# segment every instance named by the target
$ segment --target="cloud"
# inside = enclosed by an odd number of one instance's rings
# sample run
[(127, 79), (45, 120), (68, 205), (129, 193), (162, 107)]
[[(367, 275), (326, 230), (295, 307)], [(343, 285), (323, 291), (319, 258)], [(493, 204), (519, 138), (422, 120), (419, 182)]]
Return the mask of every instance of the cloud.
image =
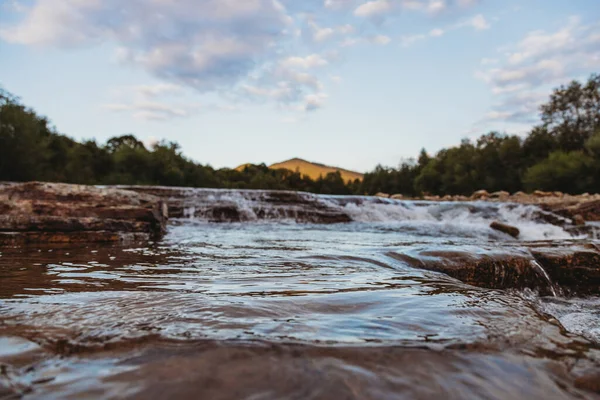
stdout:
[(175, 118), (189, 117), (197, 110), (193, 107), (180, 108), (157, 102), (143, 101), (137, 101), (129, 104), (123, 103), (113, 103), (104, 105), (103, 108), (111, 111), (120, 112), (132, 112), (133, 117), (138, 119), (147, 120), (163, 121)]
[(483, 15), (479, 14), (471, 19), (469, 22), (471, 26), (472, 26), (477, 30), (485, 30), (490, 28), (490, 25)]
[(391, 11), (394, 7), (390, 0), (375, 0), (364, 3), (354, 10), (354, 15), (361, 17), (379, 17)]
[(488, 84), (492, 93), (499, 99), (486, 116), (476, 124), (483, 126), (492, 122), (496, 123), (500, 122), (526, 124), (531, 124), (538, 120), (539, 106), (548, 99), (552, 87), (562, 84), (573, 78), (584, 78), (600, 68), (600, 25), (585, 25), (577, 18), (570, 18), (565, 26), (554, 32), (536, 31), (531, 32), (514, 45), (500, 49), (503, 57), (499, 59), (483, 59), (480, 64), (488, 69), (476, 71), (476, 77)]
[(282, 65), (285, 67), (299, 67), (305, 69), (320, 67), (328, 65), (328, 61), (320, 55), (316, 54), (312, 54), (305, 57), (300, 57), (296, 56), (287, 58), (282, 61)]
[(444, 35), (445, 31), (442, 29), (437, 28), (432, 30), (431, 30), (429, 34), (432, 37), (439, 37)]
[(112, 0), (93, 1), (71, 0), (37, 0), (24, 19), (16, 25), (2, 30), (0, 35), (9, 42), (34, 45), (52, 45), (64, 47), (88, 46), (106, 42), (119, 44), (120, 60), (144, 69), (159, 78), (174, 83), (193, 87), (200, 91), (209, 91), (234, 84), (253, 70), (258, 62), (268, 58), (283, 38), (292, 22), (280, 2), (272, 0), (182, 0), (178, 1)]
[(445, 35), (446, 33), (463, 28), (473, 28), (478, 31), (490, 28), (490, 25), (483, 15), (477, 15), (469, 19), (443, 28), (436, 28), (431, 30), (427, 33), (421, 33), (401, 36), (400, 41), (402, 46), (407, 47), (411, 46), (418, 42), (431, 38), (438, 38)]
[(477, 5), (481, 2), (477, 0), (372, 0), (363, 3), (354, 9), (354, 15), (358, 17), (370, 18), (376, 20), (382, 20), (385, 16), (402, 11), (418, 11), (430, 14), (439, 14), (444, 13), (454, 8), (468, 9)]
[(385, 35), (376, 35), (371, 39), (373, 43), (380, 45), (386, 45), (390, 43), (392, 39), (389, 37)]
[[(468, 8), (478, 3), (470, 0), (157, 0), (27, 0), (26, 4), (17, 0), (6, 0), (5, 9), (12, 14), (0, 28), (0, 38), (11, 43), (32, 46), (49, 46), (68, 50), (98, 46), (112, 47), (117, 63), (133, 67), (146, 73), (157, 83), (126, 89), (131, 91), (128, 101), (112, 101), (106, 108), (114, 111), (133, 112), (138, 118), (151, 119), (179, 118), (195, 114), (198, 110), (174, 102), (177, 96), (214, 96), (235, 104), (246, 102), (272, 102), (277, 107), (312, 111), (323, 107), (326, 98), (324, 82), (331, 84), (329, 68), (343, 57), (333, 53), (341, 48), (359, 44), (386, 46), (397, 38), (380, 31), (377, 25), (363, 23), (365, 18), (374, 21), (397, 12), (439, 13), (454, 8)], [(435, 29), (429, 34), (433, 37), (442, 36), (447, 29)]]
[(315, 111), (322, 107), (325, 99), (327, 96), (321, 93), (318, 94), (308, 95), (305, 98), (305, 105), (304, 107), (307, 112)]

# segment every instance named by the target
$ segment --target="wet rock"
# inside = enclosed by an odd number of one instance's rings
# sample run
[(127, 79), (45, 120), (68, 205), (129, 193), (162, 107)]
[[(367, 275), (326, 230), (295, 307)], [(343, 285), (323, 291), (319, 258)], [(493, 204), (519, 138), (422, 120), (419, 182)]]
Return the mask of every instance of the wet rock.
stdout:
[(493, 289), (507, 289), (511, 288), (520, 289), (530, 288), (538, 290), (544, 294), (552, 294), (551, 284), (544, 277), (532, 262), (533, 258), (527, 255), (512, 254), (476, 253), (449, 250), (445, 251), (425, 251), (409, 254), (389, 253), (391, 257), (402, 261), (415, 268), (444, 273), (469, 285)]
[(158, 238), (165, 233), (167, 217), (167, 205), (157, 197), (119, 189), (56, 183), (29, 182), (17, 184), (5, 184), (0, 187), (0, 243), (13, 244), (31, 242), (63, 242), (84, 241), (111, 242), (126, 239), (151, 239)]
[(520, 230), (517, 228), (513, 226), (501, 223), (497, 221), (495, 221), (490, 224), (490, 228), (502, 232), (511, 236), (515, 238), (518, 238), (520, 234)]
[(529, 253), (510, 249), (483, 249), (471, 251), (444, 250), (434, 251), (419, 249), (402, 253), (388, 253), (388, 255), (415, 268), (444, 273), (469, 285), (493, 289), (521, 289), (528, 288), (537, 290), (546, 295), (553, 294), (556, 289), (567, 295), (579, 296), (600, 294), (600, 250), (591, 242), (590, 244), (577, 246), (544, 244), (532, 244)]
[(585, 221), (600, 221), (600, 200), (593, 199), (589, 201), (579, 197), (574, 200), (547, 204), (542, 204), (541, 207), (549, 211), (574, 220), (575, 224), (582, 219)]
[(479, 199), (484, 199), (489, 198), (490, 195), (488, 191), (484, 190), (478, 190), (472, 194), (471, 198), (474, 199), (478, 200)]
[[(318, 197), (309, 193), (290, 191), (206, 189), (147, 186), (120, 186), (120, 188), (160, 197), (168, 204), (170, 218), (197, 218), (207, 220), (211, 222), (240, 222), (258, 220), (274, 220), (287, 219), (302, 223), (346, 223), (353, 219), (340, 208), (334, 206)], [(358, 196), (347, 196), (348, 203), (359, 203), (364, 200)]]
[(577, 214), (573, 216), (573, 223), (577, 226), (585, 225), (585, 221), (584, 217), (580, 214)]
[(390, 195), (386, 193), (380, 192), (379, 192), (375, 194), (375, 197), (386, 198), (390, 198)]
[(532, 249), (531, 253), (548, 274), (551, 279), (563, 288), (570, 294), (584, 295), (600, 293), (600, 253), (597, 247), (592, 244), (585, 247), (565, 248), (544, 248), (544, 247)]

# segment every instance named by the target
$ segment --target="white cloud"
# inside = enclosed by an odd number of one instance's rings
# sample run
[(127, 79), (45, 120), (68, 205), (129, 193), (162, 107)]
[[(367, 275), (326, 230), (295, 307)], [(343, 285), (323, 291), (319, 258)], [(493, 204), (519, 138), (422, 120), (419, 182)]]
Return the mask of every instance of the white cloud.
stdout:
[(327, 97), (326, 95), (322, 93), (317, 93), (319, 94), (307, 95), (305, 98), (305, 108), (304, 106), (305, 111), (309, 112), (311, 111), (315, 111), (323, 107), (325, 98)]
[(383, 15), (392, 10), (393, 6), (390, 0), (374, 0), (365, 3), (359, 6), (354, 12), (355, 16), (366, 17), (379, 17)]
[(490, 28), (490, 25), (483, 15), (480, 14), (474, 17), (469, 21), (472, 26), (477, 30), (485, 30)]
[(305, 57), (290, 57), (282, 61), (282, 65), (285, 67), (292, 68), (297, 67), (305, 69), (320, 67), (328, 65), (328, 61), (321, 56), (317, 54), (313, 54)]
[[(437, 13), (453, 7), (469, 7), (477, 1), (459, 0), (309, 0), (67, 0), (6, 0), (1, 9), (13, 13), (0, 28), (0, 39), (16, 44), (57, 47), (66, 50), (97, 46), (112, 46), (116, 62), (142, 70), (160, 83), (128, 88), (128, 98), (110, 102), (106, 108), (114, 111), (131, 112), (144, 119), (163, 119), (190, 116), (198, 111), (198, 107), (187, 107), (173, 101), (184, 96), (214, 96), (236, 105), (245, 101), (271, 101), (279, 107), (312, 110), (321, 108), (325, 98), (322, 82), (328, 81), (329, 68), (343, 57), (331, 50), (358, 45), (388, 45), (393, 39), (379, 30), (377, 21), (397, 12)], [(433, 37), (441, 36), (447, 29), (434, 29), (428, 34)], [(420, 39), (416, 37), (400, 39), (403, 44)], [(214, 109), (202, 102), (202, 109)], [(364, 23), (363, 18), (369, 19), (376, 24)]]
[(441, 12), (445, 10), (447, 6), (445, 0), (430, 0), (429, 4), (427, 8), (429, 12), (433, 13), (437, 13)]
[(324, 6), (329, 9), (336, 10), (345, 9), (351, 7), (356, 2), (353, 0), (324, 0)]
[(503, 49), (504, 59), (483, 59), (481, 65), (489, 69), (477, 71), (476, 76), (489, 85), (492, 93), (498, 97), (498, 102), (479, 124), (483, 125), (492, 121), (500, 121), (512, 123), (531, 124), (536, 120), (539, 105), (546, 101), (552, 87), (565, 83), (574, 78), (583, 78), (600, 68), (600, 25), (583, 25), (578, 18), (571, 18), (564, 27), (554, 32), (535, 31), (530, 33), (513, 46)]
[(374, 43), (380, 45), (386, 45), (390, 43), (392, 39), (388, 36), (384, 35), (376, 35), (370, 40)]
[(167, 120), (175, 118), (188, 117), (192, 114), (197, 111), (194, 107), (177, 107), (158, 102), (144, 101), (137, 101), (129, 104), (123, 103), (114, 103), (104, 105), (104, 108), (111, 111), (120, 112), (131, 112), (134, 118), (145, 120)]
[(21, 22), (0, 32), (1, 37), (10, 42), (23, 44), (52, 45), (67, 47), (93, 45), (105, 42), (115, 42), (121, 47), (120, 59), (133, 65), (143, 68), (155, 76), (173, 83), (187, 85), (204, 92), (235, 84), (249, 74), (260, 60), (268, 58), (291, 24), (291, 19), (282, 5), (274, 0), (183, 0), (179, 1), (111, 0), (93, 1), (71, 0), (37, 0)]
[(430, 31), (429, 35), (433, 37), (439, 37), (444, 35), (445, 31), (442, 29), (437, 28)]

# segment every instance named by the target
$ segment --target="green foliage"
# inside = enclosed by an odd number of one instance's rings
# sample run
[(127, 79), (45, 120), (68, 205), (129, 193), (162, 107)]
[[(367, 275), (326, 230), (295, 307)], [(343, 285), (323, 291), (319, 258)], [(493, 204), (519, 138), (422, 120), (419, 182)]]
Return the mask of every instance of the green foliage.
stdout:
[(585, 85), (575, 81), (553, 91), (548, 102), (541, 107), (542, 123), (532, 129), (529, 135), (523, 139), (494, 132), (481, 136), (475, 143), (465, 140), (457, 147), (442, 150), (431, 158), (422, 150), (418, 163), (407, 170), (404, 165), (397, 169), (378, 167), (372, 172), (365, 175), (364, 188), (369, 194), (378, 191), (411, 195), (420, 194), (433, 194), (437, 195), (458, 194), (468, 195), (479, 189), (485, 189), (491, 192), (502, 190), (511, 192), (537, 189), (575, 193), (588, 192), (600, 192), (600, 75), (592, 75)]
[(417, 159), (404, 160), (397, 168), (387, 168), (380, 165), (365, 175), (363, 181), (345, 182), (338, 171), (314, 180), (295, 171), (269, 168), (265, 165), (248, 165), (241, 171), (226, 169), (216, 170), (209, 166), (196, 163), (184, 157), (177, 143), (161, 142), (149, 149), (132, 134), (111, 138), (104, 146), (91, 140), (80, 143), (55, 131), (46, 119), (20, 103), (18, 98), (0, 88), (0, 180), (17, 181), (37, 180), (92, 184), (131, 184), (227, 188), (297, 190), (329, 194), (373, 194), (377, 192), (400, 193), (409, 196), (459, 194), (468, 195), (479, 189), (494, 191), (540, 190), (571, 192), (600, 192), (600, 75), (592, 75), (586, 83), (572, 82), (553, 91), (548, 102), (541, 107), (541, 122), (524, 139), (495, 132), (483, 135), (475, 141), (463, 140), (459, 146), (441, 150), (434, 157), (422, 150)]
[(547, 159), (533, 166), (527, 170), (523, 179), (526, 188), (530, 190), (538, 189), (548, 191), (561, 191), (567, 193), (581, 193), (591, 191), (598, 188), (598, 181), (593, 175), (594, 165), (598, 161), (580, 151), (565, 152), (561, 151), (557, 151), (550, 154)]

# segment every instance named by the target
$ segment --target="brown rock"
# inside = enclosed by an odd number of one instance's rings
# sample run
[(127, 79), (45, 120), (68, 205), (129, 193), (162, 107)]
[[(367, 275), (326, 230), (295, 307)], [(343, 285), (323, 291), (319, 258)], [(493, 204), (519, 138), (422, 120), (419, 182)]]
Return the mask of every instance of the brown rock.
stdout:
[(491, 199), (492, 198), (501, 199), (507, 199), (510, 195), (510, 193), (505, 191), (497, 191), (490, 194)]
[(400, 194), (395, 194), (391, 196), (391, 199), (400, 200), (404, 199), (404, 195)]
[(551, 294), (560, 290), (566, 295), (600, 295), (600, 251), (594, 244), (557, 246), (546, 244), (531, 244), (529, 254), (507, 248), (505, 252), (500, 249), (464, 252), (452, 249), (435, 251), (417, 249), (406, 253), (388, 253), (389, 256), (406, 263), (411, 267), (444, 273), (452, 277), (474, 286), (496, 289), (519, 289), (528, 288), (540, 290), (542, 294)]
[(577, 226), (585, 225), (585, 221), (584, 217), (580, 214), (575, 214), (573, 218), (573, 223)]
[[(162, 198), (168, 205), (170, 218), (202, 218), (214, 222), (244, 222), (255, 218), (262, 220), (288, 218), (300, 223), (343, 223), (352, 221), (351, 217), (341, 208), (332, 206), (326, 202), (320, 201), (319, 197), (309, 193), (290, 191), (262, 190), (243, 192), (245, 202), (241, 204), (231, 198), (231, 194), (241, 192), (224, 189), (203, 189), (149, 186), (120, 186), (120, 188), (146, 194), (150, 194)], [(360, 204), (365, 200), (360, 196), (348, 196), (343, 198), (349, 203)], [(377, 198), (374, 200), (385, 202), (381, 199)]]
[(118, 189), (56, 183), (29, 182), (17, 184), (7, 184), (0, 186), (0, 231), (3, 235), (0, 242), (9, 243), (28, 242), (117, 241), (124, 237), (135, 238), (158, 238), (166, 232), (167, 206), (163, 201), (154, 196)]
[(516, 227), (501, 223), (497, 221), (495, 221), (490, 224), (490, 228), (502, 232), (511, 236), (515, 238), (518, 238), (520, 234), (520, 230)]
[(484, 199), (489, 197), (491, 195), (485, 190), (479, 190), (475, 192), (474, 192), (471, 197), (473, 199)]
[(525, 255), (503, 254), (476, 254), (468, 252), (449, 250), (451, 251), (421, 251), (416, 254), (409, 255), (389, 252), (389, 256), (402, 261), (415, 268), (441, 272), (470, 285), (493, 289), (521, 289), (528, 288), (540, 290), (544, 294), (551, 294), (553, 289), (549, 283), (532, 263), (533, 259)]
[(553, 193), (551, 192), (547, 192), (539, 190), (537, 190), (533, 192), (533, 195), (537, 197), (549, 197), (553, 196)]
[(388, 198), (390, 197), (390, 195), (386, 193), (385, 193), (380, 192), (375, 194), (375, 197)]

